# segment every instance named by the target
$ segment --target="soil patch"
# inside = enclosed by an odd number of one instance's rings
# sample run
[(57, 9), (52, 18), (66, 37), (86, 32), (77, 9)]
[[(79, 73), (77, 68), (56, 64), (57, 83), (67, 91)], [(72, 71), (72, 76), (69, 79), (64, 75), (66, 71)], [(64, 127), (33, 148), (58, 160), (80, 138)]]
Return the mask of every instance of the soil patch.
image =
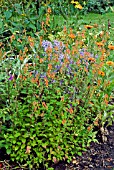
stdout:
[(107, 136), (107, 140), (104, 144), (104, 142), (100, 141), (100, 137), (99, 139), (99, 143), (94, 143), (92, 142), (89, 148), (88, 148), (86, 152), (83, 152), (82, 156), (78, 156), (76, 155), (73, 160), (70, 164), (66, 164), (65, 162), (62, 162), (57, 165), (55, 165), (55, 170), (113, 170), (114, 166), (114, 123), (112, 126), (108, 127), (108, 130), (109, 134)]

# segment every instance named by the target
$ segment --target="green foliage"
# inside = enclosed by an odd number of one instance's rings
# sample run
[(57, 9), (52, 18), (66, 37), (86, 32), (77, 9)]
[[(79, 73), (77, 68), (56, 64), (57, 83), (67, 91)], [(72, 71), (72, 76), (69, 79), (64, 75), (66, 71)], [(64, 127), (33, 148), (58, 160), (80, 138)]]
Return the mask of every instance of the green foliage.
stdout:
[(109, 11), (110, 9), (110, 4), (112, 6), (113, 5), (111, 1), (109, 0), (110, 1), (104, 0), (95, 0), (97, 1), (92, 0), (88, 0), (86, 3), (86, 4), (83, 10), (85, 12), (89, 12), (100, 13), (101, 14)]
[[(4, 6), (0, 9), (2, 9), (1, 15), (3, 16), (2, 21), (3, 25), (4, 25), (1, 31), (1, 33), (5, 31), (6, 30), (10, 30), (13, 34), (16, 31), (22, 32), (23, 29), (27, 29), (28, 31), (32, 31), (36, 32), (37, 28), (38, 29), (37, 21), (39, 18), (37, 15), (37, 13), (36, 8), (34, 3), (32, 3), (32, 8), (30, 8), (30, 4), (28, 2), (27, 6), (24, 6), (24, 7), (20, 4), (15, 4), (12, 6), (11, 6), (10, 10), (5, 6)], [(5, 9), (7, 10), (4, 10)]]
[[(110, 40), (113, 42), (105, 26), (102, 31), (100, 24), (98, 28), (85, 29), (83, 25), (79, 27), (74, 20), (75, 17), (64, 25), (59, 22), (53, 14), (53, 6), (52, 9), (52, 13), (47, 12), (45, 16), (43, 17), (48, 7), (42, 6), (38, 15), (35, 2), (29, 3), (29, 2), (23, 6), (21, 3), (13, 3), (13, 7), (2, 6), (0, 26), (1, 40), (0, 44), (1, 48), (0, 53), (0, 109), (0, 148), (5, 147), (7, 152), (10, 156), (12, 161), (19, 162), (22, 166), (24, 163), (27, 168), (36, 169), (42, 164), (49, 170), (52, 170), (51, 164), (63, 159), (70, 162), (74, 154), (81, 155), (82, 151), (85, 151), (87, 147), (93, 141), (97, 141), (96, 136), (95, 125), (99, 129), (104, 126), (107, 120), (111, 125), (113, 118), (113, 105), (110, 104), (111, 96), (113, 97), (114, 78), (113, 73), (114, 68), (113, 65), (113, 50), (109, 50)], [(102, 47), (97, 46), (96, 42), (101, 42), (103, 40)], [(54, 46), (54, 39), (61, 44)], [(74, 29), (70, 28), (69, 24), (73, 26), (73, 21), (75, 24)], [(44, 23), (43, 27), (41, 24), (42, 20)], [(44, 46), (42, 45), (44, 39)], [(50, 43), (52, 46), (48, 47)], [(112, 36), (112, 30), (110, 30)]]

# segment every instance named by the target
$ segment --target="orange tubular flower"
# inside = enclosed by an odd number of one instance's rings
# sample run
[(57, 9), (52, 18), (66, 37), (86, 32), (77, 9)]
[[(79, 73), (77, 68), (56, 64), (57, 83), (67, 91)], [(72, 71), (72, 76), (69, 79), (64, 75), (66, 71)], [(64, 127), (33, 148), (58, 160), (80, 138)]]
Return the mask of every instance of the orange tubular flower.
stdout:
[(98, 86), (100, 86), (101, 82), (101, 80), (99, 78), (97, 82)]
[(75, 34), (71, 33), (70, 35), (69, 33), (69, 37), (72, 39), (75, 39)]
[(46, 53), (52, 53), (52, 48), (50, 47), (48, 47), (46, 51)]
[(112, 61), (107, 61), (106, 64), (110, 66), (114, 66), (114, 62)]
[(103, 55), (100, 57), (100, 61), (104, 61), (106, 57), (107, 56)]
[(52, 64), (48, 64), (48, 69), (51, 70), (52, 70)]
[(23, 58), (25, 57), (21, 56), (19, 57), (20, 61), (23, 61), (25, 59)]
[(64, 96), (61, 96), (61, 101), (64, 101)]
[(11, 37), (10, 38), (11, 43), (14, 39), (15, 41), (15, 35), (13, 33)]
[(90, 29), (94, 27), (90, 25), (89, 25), (87, 25), (83, 26), (87, 29)]
[(31, 81), (33, 83), (38, 83), (39, 81), (37, 76), (36, 78), (32, 78)]
[(108, 105), (109, 99), (109, 98), (108, 94), (105, 94), (104, 99), (105, 104)]
[(92, 129), (92, 125), (88, 126), (87, 130), (90, 131)]
[(66, 122), (66, 120), (64, 118), (62, 121), (63, 126)]
[(27, 79), (26, 76), (23, 76), (23, 80), (26, 80)]
[(52, 11), (51, 8), (48, 8), (47, 11), (47, 13), (51, 14)]
[(51, 78), (54, 79), (55, 77), (55, 73), (53, 73), (55, 72), (51, 73)]
[(47, 106), (45, 102), (42, 102), (42, 104), (44, 107), (48, 107)]
[(44, 59), (43, 61), (43, 58), (40, 58), (39, 62), (42, 63), (43, 63)]
[(110, 81), (106, 81), (105, 79), (104, 84), (104, 88), (108, 87), (110, 85)]
[(48, 86), (48, 79), (46, 78), (44, 78), (45, 84), (47, 88)]
[(67, 33), (67, 29), (66, 26), (64, 26), (63, 31), (65, 33)]
[(108, 47), (110, 50), (114, 50), (114, 45), (108, 45)]
[(71, 107), (69, 110), (70, 115), (71, 114), (73, 114), (73, 109)]
[(97, 119), (92, 123), (96, 126), (100, 125), (99, 124), (99, 119)]

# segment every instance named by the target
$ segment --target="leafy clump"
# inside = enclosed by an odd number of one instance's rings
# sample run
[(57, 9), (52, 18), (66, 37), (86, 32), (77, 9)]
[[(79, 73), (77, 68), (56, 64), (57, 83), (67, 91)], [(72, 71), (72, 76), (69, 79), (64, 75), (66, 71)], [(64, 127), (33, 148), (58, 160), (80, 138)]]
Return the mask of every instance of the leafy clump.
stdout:
[(95, 0), (97, 1), (92, 0), (88, 0), (84, 8), (84, 12), (91, 12), (98, 13), (102, 14), (107, 12), (110, 11), (110, 6), (112, 6), (113, 5), (111, 1), (112, 0), (106, 1), (108, 0)]
[[(5, 148), (12, 161), (17, 162), (29, 168), (38, 168), (42, 165), (48, 169), (52, 166), (52, 162), (56, 163), (61, 160), (71, 161), (74, 154), (81, 155), (82, 151), (85, 151), (87, 147), (93, 141), (97, 141), (95, 127), (98, 129), (103, 129), (105, 122), (111, 123), (113, 119), (113, 106), (109, 104), (113, 96), (113, 87), (114, 83), (113, 78), (113, 71), (114, 67), (113, 56), (114, 42), (110, 43), (110, 35), (106, 27), (102, 31), (99, 25), (85, 25), (80, 28), (73, 29), (67, 25), (60, 28), (55, 28), (55, 33), (51, 32), (52, 26), (51, 14), (51, 9), (48, 7), (46, 15), (40, 26), (41, 30), (37, 33), (33, 26), (31, 30), (26, 30), (27, 25), (23, 26), (17, 31), (17, 25), (9, 25), (10, 29), (8, 37), (0, 43), (1, 48), (0, 55), (1, 64), (0, 65), (1, 72), (0, 79), (0, 131), (0, 148)], [(8, 23), (12, 23), (13, 17), (7, 14), (8, 10), (4, 15)], [(8, 26), (7, 23), (4, 27), (5, 31)], [(20, 21), (23, 18), (21, 14)], [(26, 19), (23, 19), (23, 25)]]

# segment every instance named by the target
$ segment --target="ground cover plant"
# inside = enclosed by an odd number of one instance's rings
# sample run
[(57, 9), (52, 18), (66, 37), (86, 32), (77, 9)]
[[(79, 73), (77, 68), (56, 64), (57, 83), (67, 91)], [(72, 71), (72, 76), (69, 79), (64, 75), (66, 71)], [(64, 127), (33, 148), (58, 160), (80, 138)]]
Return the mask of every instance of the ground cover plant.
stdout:
[[(51, 169), (52, 162), (56, 163), (61, 160), (71, 161), (74, 154), (80, 155), (92, 141), (97, 142), (96, 135), (98, 130), (100, 130), (102, 134), (102, 140), (105, 141), (104, 128), (105, 123), (111, 124), (113, 120), (113, 114), (114, 106), (109, 104), (114, 96), (113, 91), (114, 93), (114, 67), (113, 54), (114, 56), (113, 24), (110, 18), (111, 25), (108, 28), (108, 23), (87, 23), (87, 21), (82, 22), (81, 17), (80, 18), (80, 22), (71, 20), (70, 23), (62, 14), (64, 25), (60, 25), (55, 19), (53, 13), (53, 8), (49, 7), (46, 7), (46, 13), (45, 17), (39, 16), (35, 10), (35, 3), (28, 3), (25, 9), (22, 4), (17, 3), (10, 10), (5, 6), (2, 7), (1, 13), (2, 19), (0, 22), (1, 31), (0, 70), (1, 71), (0, 78), (0, 148), (5, 148), (7, 153), (12, 161), (17, 162), (23, 168), (35, 169), (40, 167), (43, 164), (46, 169)], [(79, 3), (77, 7), (81, 7)], [(40, 21), (38, 23), (38, 16)]]

